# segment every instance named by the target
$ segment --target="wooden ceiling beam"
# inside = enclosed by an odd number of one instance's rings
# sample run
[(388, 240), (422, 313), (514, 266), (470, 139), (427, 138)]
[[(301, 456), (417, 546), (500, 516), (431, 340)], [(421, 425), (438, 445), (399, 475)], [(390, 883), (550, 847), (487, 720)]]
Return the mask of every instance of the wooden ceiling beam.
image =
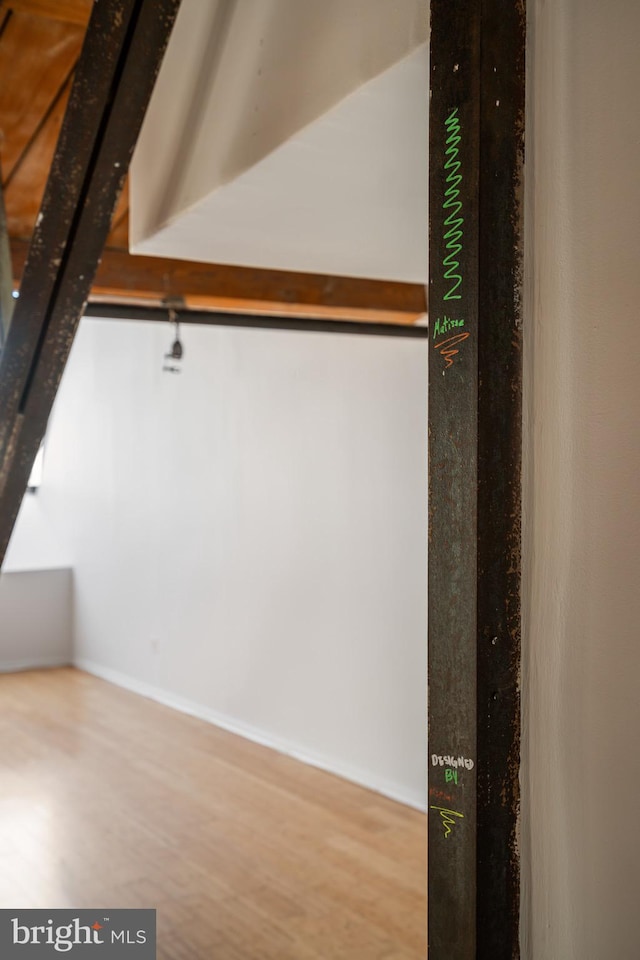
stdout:
[(21, 161), (28, 157), (33, 147), (40, 148), (42, 138), (52, 142), (49, 154), (41, 158), (42, 166), (31, 166), (31, 179), (26, 188), (32, 192), (35, 184), (39, 202), (45, 184), (61, 122), (51, 125), (51, 115), (59, 101), (80, 53), (84, 31), (79, 26), (16, 13), (8, 17), (7, 24), (0, 40), (0, 146), (2, 154), (4, 184), (10, 181)]
[[(159, 304), (167, 297), (183, 299), (187, 307), (203, 310), (315, 318), (327, 318), (373, 322), (412, 324), (426, 314), (426, 294), (423, 285), (318, 275), (210, 264), (132, 255), (123, 250), (105, 249), (91, 289), (91, 297), (103, 300), (107, 298), (119, 302)], [(28, 247), (25, 241), (11, 240), (13, 273), (17, 285), (22, 275)]]
[(1, 7), (5, 9), (49, 18), (86, 27), (88, 23), (93, 5), (93, 0), (5, 0)]

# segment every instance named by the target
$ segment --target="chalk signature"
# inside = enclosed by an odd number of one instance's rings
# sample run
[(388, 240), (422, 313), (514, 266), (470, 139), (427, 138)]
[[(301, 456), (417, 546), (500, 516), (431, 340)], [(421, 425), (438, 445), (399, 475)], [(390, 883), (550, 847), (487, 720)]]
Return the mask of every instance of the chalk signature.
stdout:
[(444, 278), (453, 282), (443, 297), (445, 301), (461, 298), (461, 294), (456, 292), (461, 285), (463, 280), (458, 258), (462, 252), (464, 216), (461, 216), (463, 203), (459, 200), (462, 177), (460, 172), (462, 164), (459, 158), (459, 145), (462, 140), (458, 108), (454, 108), (445, 123), (447, 133), (444, 170), (447, 172), (443, 208), (449, 212), (444, 222), (445, 231), (444, 238), (447, 254), (442, 262), (445, 269)]
[(440, 765), (455, 768), (455, 769), (464, 767), (468, 770), (472, 770), (474, 767), (474, 761), (470, 758), (462, 756), (448, 755), (438, 755), (434, 753), (431, 756), (431, 762), (434, 767)]
[(445, 792), (437, 788), (431, 787), (429, 790), (429, 795), (442, 801), (446, 801), (453, 802), (454, 798), (452, 795)]
[(459, 812), (438, 806), (432, 806), (430, 808), (439, 812), (444, 826), (444, 838), (448, 839), (456, 822), (455, 818), (464, 818), (464, 814)]
[(465, 332), (434, 343), (434, 348), (439, 351), (445, 360), (445, 369), (453, 365), (454, 358), (460, 351), (454, 348), (470, 336), (469, 332)]

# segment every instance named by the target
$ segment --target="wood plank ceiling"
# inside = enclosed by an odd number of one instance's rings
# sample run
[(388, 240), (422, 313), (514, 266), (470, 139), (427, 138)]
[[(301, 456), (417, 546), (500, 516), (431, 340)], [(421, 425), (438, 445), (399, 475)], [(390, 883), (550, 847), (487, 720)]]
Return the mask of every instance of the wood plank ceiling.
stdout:
[[(129, 198), (127, 181), (116, 209), (104, 254), (92, 292), (92, 299), (137, 304), (157, 304), (168, 298), (182, 298), (187, 306), (203, 309), (412, 324), (426, 313), (425, 289), (419, 285), (205, 264), (128, 255), (128, 220)], [(34, 229), (93, 0), (0, 0), (0, 163), (16, 285), (20, 279), (30, 238)]]

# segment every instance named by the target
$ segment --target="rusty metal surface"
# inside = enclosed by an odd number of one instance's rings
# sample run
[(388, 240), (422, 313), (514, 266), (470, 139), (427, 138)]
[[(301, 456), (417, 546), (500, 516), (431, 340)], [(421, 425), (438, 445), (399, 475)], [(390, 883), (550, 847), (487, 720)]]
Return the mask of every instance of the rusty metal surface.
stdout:
[(480, 321), (479, 360), (478, 511), (478, 812), (477, 919), (479, 960), (514, 960), (518, 957), (519, 881), (518, 847), (520, 720), (520, 536), (521, 489), (522, 343), (521, 327), (522, 207), (524, 154), (525, 28), (524, 1), (483, 0), (480, 161), (481, 197), (479, 287)]
[(0, 563), (4, 555), (29, 476), (103, 248), (111, 220), (180, 0), (98, 0), (94, 7), (27, 262), (7, 342), (0, 358)]
[(52, 298), (59, 283), (67, 247), (72, 241), (74, 221), (86, 190), (103, 120), (126, 39), (135, 0), (115, 0), (96, 4), (87, 33), (40, 212), (30, 247), (20, 291), (21, 297), (15, 308), (15, 324), (6, 354), (0, 367), (0, 469), (6, 469), (7, 443), (42, 336), (48, 324)]
[(429, 684), (428, 911), (429, 960), (473, 960), (476, 948), (476, 607), (477, 601), (476, 560), (478, 281), (478, 167), (480, 0), (433, 0), (431, 7), (431, 91), (429, 163), (430, 258), (429, 437), (429, 489), (428, 680)]
[(429, 960), (513, 960), (518, 957), (519, 880), (517, 847), (519, 746), (521, 364), (520, 313), (521, 221), (524, 79), (524, 2), (506, 0), (431, 0), (430, 211), (429, 500)]

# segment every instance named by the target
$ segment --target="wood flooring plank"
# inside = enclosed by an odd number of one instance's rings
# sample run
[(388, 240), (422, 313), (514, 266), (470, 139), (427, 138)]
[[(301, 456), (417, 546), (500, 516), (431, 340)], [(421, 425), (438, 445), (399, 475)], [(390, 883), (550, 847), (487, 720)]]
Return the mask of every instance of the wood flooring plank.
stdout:
[(154, 906), (158, 912), (158, 957), (162, 960), (421, 960), (426, 956), (425, 815), (341, 779), (73, 669), (0, 675), (0, 907)]

